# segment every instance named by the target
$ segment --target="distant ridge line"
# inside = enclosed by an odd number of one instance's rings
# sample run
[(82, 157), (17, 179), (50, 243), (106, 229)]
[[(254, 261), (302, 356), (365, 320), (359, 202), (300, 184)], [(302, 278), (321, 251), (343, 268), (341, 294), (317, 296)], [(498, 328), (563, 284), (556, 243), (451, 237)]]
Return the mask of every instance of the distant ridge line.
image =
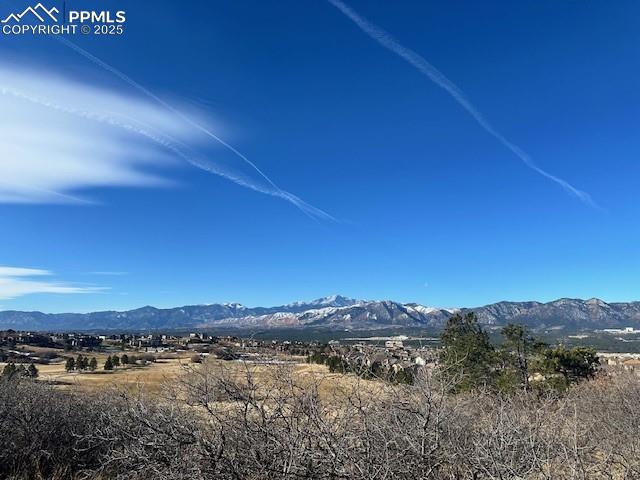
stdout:
[(588, 300), (564, 298), (545, 303), (533, 301), (523, 302), (503, 301), (479, 307), (449, 309), (385, 300), (381, 301), (359, 300), (338, 295), (334, 295), (307, 302), (298, 302), (272, 307), (247, 307), (238, 303), (195, 305), (161, 309), (149, 306), (125, 311), (108, 311), (85, 313), (70, 313), (48, 314), (40, 312), (0, 311), (0, 329), (64, 331), (75, 330), (160, 330), (222, 328), (262, 329), (305, 328), (368, 330), (388, 328), (442, 328), (450, 317), (457, 313), (475, 312), (480, 323), (490, 328), (510, 323), (522, 323), (533, 329), (563, 328), (572, 329), (595, 329), (640, 326), (640, 302), (607, 302), (594, 298)]

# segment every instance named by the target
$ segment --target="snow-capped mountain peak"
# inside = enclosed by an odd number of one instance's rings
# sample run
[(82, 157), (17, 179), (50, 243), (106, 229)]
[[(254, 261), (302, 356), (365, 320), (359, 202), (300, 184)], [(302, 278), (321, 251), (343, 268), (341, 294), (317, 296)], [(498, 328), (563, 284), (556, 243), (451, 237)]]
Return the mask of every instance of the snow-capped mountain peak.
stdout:
[(286, 307), (307, 307), (311, 308), (326, 307), (337, 307), (354, 305), (358, 303), (362, 303), (362, 301), (339, 295), (333, 295), (323, 297), (310, 301), (297, 301), (286, 305)]

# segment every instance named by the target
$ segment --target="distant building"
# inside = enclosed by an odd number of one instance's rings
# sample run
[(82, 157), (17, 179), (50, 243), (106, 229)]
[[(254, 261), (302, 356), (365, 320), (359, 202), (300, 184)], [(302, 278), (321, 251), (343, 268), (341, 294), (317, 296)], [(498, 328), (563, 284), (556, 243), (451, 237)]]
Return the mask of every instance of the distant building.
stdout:
[(637, 330), (632, 327), (626, 327), (622, 329), (606, 329), (600, 330), (605, 333), (616, 334), (636, 334), (640, 333), (640, 330)]

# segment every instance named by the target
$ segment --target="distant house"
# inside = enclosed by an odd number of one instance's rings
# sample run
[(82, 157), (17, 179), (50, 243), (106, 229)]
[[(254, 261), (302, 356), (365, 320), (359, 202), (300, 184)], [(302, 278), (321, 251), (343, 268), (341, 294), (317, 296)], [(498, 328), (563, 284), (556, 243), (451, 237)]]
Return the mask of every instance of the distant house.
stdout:
[(425, 366), (427, 362), (426, 361), (423, 357), (418, 355), (419, 356), (414, 357), (414, 359), (413, 359), (415, 364), (421, 366)]

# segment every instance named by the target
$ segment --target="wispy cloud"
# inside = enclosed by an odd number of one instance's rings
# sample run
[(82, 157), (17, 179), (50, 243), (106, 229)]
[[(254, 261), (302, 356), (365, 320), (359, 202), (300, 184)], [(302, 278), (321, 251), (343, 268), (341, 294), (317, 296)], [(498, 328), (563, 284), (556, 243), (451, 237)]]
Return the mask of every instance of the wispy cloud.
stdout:
[[(134, 92), (95, 87), (40, 69), (29, 70), (5, 63), (0, 65), (0, 92), (3, 114), (0, 118), (0, 142), (3, 146), (3, 160), (0, 164), (0, 203), (92, 203), (86, 196), (86, 189), (98, 187), (128, 186), (145, 187), (170, 185), (162, 171), (178, 160), (223, 177), (251, 190), (286, 200), (313, 218), (332, 219), (329, 215), (277, 186), (243, 155), (211, 132), (215, 126), (211, 119), (192, 114), (187, 116), (149, 92), (150, 98), (142, 98)], [(211, 145), (212, 138), (218, 141)]]
[[(150, 186), (169, 185), (169, 181), (153, 171), (171, 164), (170, 145), (156, 132), (161, 128), (176, 135), (184, 133), (162, 112), (142, 102), (105, 90), (96, 89), (40, 70), (23, 70), (0, 64), (0, 90), (3, 114), (0, 118), (0, 142), (4, 148), (0, 167), (0, 203), (92, 203), (82, 192), (88, 188), (122, 186)], [(125, 112), (133, 113), (139, 120), (131, 121)], [(154, 124), (153, 128), (145, 128), (142, 123)]]
[(526, 152), (506, 138), (491, 125), (488, 121), (466, 97), (462, 90), (418, 53), (402, 45), (389, 33), (361, 16), (352, 8), (340, 0), (327, 0), (357, 25), (361, 30), (385, 48), (399, 56), (444, 90), (463, 108), (467, 111), (484, 130), (495, 138), (515, 155), (530, 169), (559, 185), (566, 191), (591, 207), (600, 208), (593, 200), (589, 194), (575, 187), (565, 180), (550, 173), (539, 167)]
[(44, 276), (51, 275), (51, 272), (47, 270), (30, 268), (12, 267), (0, 266), (0, 277), (27, 277)]
[(4, 266), (0, 266), (0, 299), (6, 300), (32, 294), (79, 294), (98, 293), (109, 289), (106, 287), (102, 287), (79, 285), (62, 281), (58, 281), (53, 278), (54, 273), (48, 270), (40, 269)]

